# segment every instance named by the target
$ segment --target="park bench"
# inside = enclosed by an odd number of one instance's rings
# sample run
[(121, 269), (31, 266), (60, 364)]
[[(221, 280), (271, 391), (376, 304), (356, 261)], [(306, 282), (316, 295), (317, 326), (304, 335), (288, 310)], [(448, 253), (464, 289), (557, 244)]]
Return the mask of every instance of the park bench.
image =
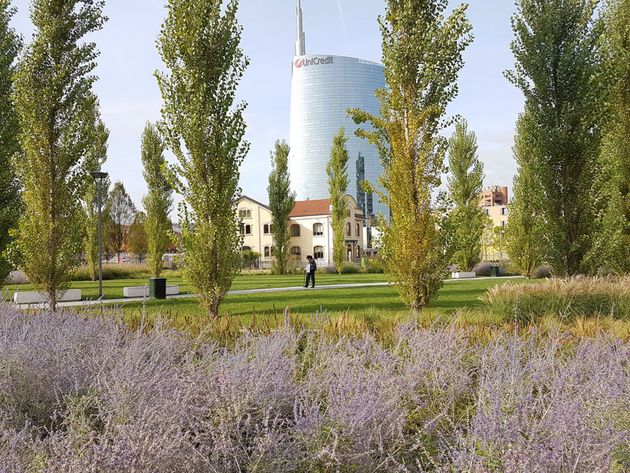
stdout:
[[(42, 304), (48, 302), (48, 298), (47, 294), (43, 294), (36, 291), (21, 291), (16, 293), (15, 291), (13, 299), (15, 304)], [(58, 302), (68, 302), (81, 301), (81, 289), (68, 289), (58, 300)]]
[[(134, 286), (132, 287), (123, 287), (123, 294), (125, 298), (134, 298), (149, 297), (149, 286)], [(178, 295), (180, 292), (179, 286), (167, 286), (166, 291), (166, 296)]]
[(459, 271), (461, 272), (453, 272), (452, 274), (452, 278), (455, 279), (469, 279), (477, 277), (475, 272), (463, 272)]

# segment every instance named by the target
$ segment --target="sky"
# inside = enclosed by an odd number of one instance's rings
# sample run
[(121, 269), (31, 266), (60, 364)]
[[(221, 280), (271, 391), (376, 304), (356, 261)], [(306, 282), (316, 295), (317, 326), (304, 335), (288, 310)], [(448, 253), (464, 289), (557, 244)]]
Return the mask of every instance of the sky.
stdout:
[[(163, 0), (107, 0), (105, 14), (109, 19), (102, 31), (90, 36), (100, 51), (95, 88), (100, 100), (103, 120), (110, 131), (108, 160), (104, 167), (114, 181), (121, 180), (134, 201), (139, 207), (146, 188), (142, 175), (140, 152), (141, 134), (146, 122), (160, 120), (161, 96), (153, 73), (163, 67), (155, 45), (166, 12)], [(251, 149), (241, 168), (241, 186), (244, 194), (267, 203), (267, 176), (270, 170), (270, 152), (276, 139), (289, 139), (289, 121), (291, 68), (296, 36), (295, 25), (295, 0), (240, 0), (239, 19), (243, 27), (242, 47), (252, 62), (239, 88), (239, 98), (248, 104), (245, 116), (248, 128), (246, 138), (251, 144)], [(466, 118), (477, 135), (480, 158), (485, 165), (486, 185), (511, 185), (516, 168), (511, 151), (516, 119), (523, 107), (522, 94), (504, 78), (503, 72), (513, 66), (514, 60), (509, 47), (512, 37), (510, 18), (514, 10), (513, 0), (469, 0), (468, 16), (473, 26), (474, 42), (465, 52), (465, 66), (460, 73), (459, 94), (449, 107), (449, 114)], [(380, 62), (381, 50), (377, 17), (384, 12), (385, 0), (302, 0), (307, 54), (347, 55)], [(33, 30), (30, 20), (30, 0), (12, 0), (18, 11), (12, 24), (28, 43)], [(446, 137), (453, 130), (444, 130)]]

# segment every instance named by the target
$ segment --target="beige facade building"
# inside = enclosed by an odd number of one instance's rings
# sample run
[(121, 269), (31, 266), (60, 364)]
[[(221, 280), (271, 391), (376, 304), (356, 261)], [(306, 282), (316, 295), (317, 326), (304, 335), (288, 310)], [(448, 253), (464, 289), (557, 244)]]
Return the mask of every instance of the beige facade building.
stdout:
[(241, 223), (241, 233), (243, 236), (243, 250), (249, 250), (261, 254), (260, 263), (263, 268), (267, 268), (271, 266), (272, 259), (271, 248), (273, 243), (272, 234), (272, 215), (268, 206), (249, 197), (243, 196), (237, 202), (237, 210)]
[[(333, 266), (333, 238), (331, 208), (329, 199), (297, 201), (290, 215), (290, 264), (299, 267), (305, 265), (307, 255), (312, 255), (320, 267)], [(237, 201), (237, 210), (241, 219), (241, 232), (243, 236), (243, 250), (250, 250), (260, 254), (260, 267), (270, 269), (273, 258), (271, 212), (268, 206), (244, 195)], [(364, 217), (354, 198), (348, 195), (346, 199), (348, 207), (347, 216), (344, 227), (346, 254), (349, 262), (359, 262), (364, 250)]]
[(509, 218), (509, 196), (508, 187), (502, 186), (493, 186), (484, 190), (480, 197), (480, 205), (489, 219), (489, 224), (482, 238), (482, 259), (485, 261), (502, 261), (507, 258), (504, 246), (505, 227), (507, 226)]
[[(291, 250), (292, 260), (305, 264), (307, 255), (312, 255), (316, 260), (318, 265), (326, 267), (333, 265), (333, 237), (331, 207), (329, 199), (297, 201), (291, 215)], [(348, 262), (358, 262), (363, 254), (364, 246), (364, 215), (352, 196), (346, 195), (347, 215), (344, 226), (345, 242), (345, 253)]]

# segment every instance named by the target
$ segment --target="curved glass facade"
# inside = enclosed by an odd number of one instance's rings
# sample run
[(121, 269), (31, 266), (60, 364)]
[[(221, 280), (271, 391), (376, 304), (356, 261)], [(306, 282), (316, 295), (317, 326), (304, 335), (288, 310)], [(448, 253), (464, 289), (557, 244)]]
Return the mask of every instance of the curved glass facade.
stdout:
[(329, 160), (333, 139), (341, 127), (345, 128), (349, 155), (348, 172), (349, 182), (348, 191), (368, 214), (389, 216), (388, 208), (379, 202), (378, 196), (365, 196), (356, 184), (364, 179), (376, 185), (382, 170), (377, 150), (365, 140), (353, 135), (357, 127), (346, 113), (349, 108), (359, 108), (374, 114), (379, 114), (379, 104), (374, 92), (380, 88), (385, 88), (384, 68), (380, 64), (350, 57), (318, 55), (307, 55), (294, 58), (293, 69), (290, 120), (290, 146), (289, 169), (293, 188), (296, 192), (298, 200), (329, 198), (326, 167)]

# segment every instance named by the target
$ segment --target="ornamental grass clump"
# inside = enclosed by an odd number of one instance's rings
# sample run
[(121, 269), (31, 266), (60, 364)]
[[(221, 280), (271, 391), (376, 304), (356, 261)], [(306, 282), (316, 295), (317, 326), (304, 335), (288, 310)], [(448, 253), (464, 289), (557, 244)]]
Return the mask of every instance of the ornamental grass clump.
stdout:
[(508, 284), (498, 285), (490, 289), (483, 298), (486, 307), (496, 314), (523, 322), (533, 322), (546, 315), (555, 316), (564, 319), (573, 319), (579, 317), (602, 316), (610, 316), (617, 319), (630, 319), (630, 276), (618, 277), (576, 277), (564, 279), (556, 278), (533, 284)]
[(415, 323), (397, 327), (385, 345), (368, 333), (352, 337), (329, 336), (317, 330), (296, 330), (289, 323), (265, 335), (246, 332), (230, 345), (188, 338), (162, 324), (131, 330), (111, 316), (90, 319), (67, 313), (26, 316), (4, 305), (0, 306), (0, 472), (77, 472), (145, 471), (156, 472), (303, 472), (369, 471), (373, 472), (468, 471), (621, 471), (630, 466), (630, 401), (629, 344), (603, 335), (567, 346), (559, 344), (560, 337), (502, 335), (483, 345), (471, 338), (471, 330), (454, 326), (420, 329)]

